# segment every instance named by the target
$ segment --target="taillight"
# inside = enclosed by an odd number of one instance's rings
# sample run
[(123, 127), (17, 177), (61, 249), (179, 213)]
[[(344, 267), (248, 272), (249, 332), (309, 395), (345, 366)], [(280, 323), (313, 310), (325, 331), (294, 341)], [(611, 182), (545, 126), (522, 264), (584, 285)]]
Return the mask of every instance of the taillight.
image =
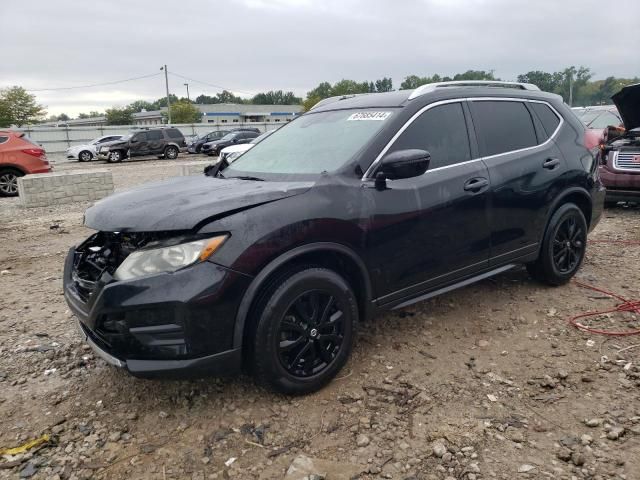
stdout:
[(27, 149), (23, 149), (22, 152), (36, 157), (41, 157), (45, 155), (45, 151), (43, 149), (37, 148), (29, 148)]

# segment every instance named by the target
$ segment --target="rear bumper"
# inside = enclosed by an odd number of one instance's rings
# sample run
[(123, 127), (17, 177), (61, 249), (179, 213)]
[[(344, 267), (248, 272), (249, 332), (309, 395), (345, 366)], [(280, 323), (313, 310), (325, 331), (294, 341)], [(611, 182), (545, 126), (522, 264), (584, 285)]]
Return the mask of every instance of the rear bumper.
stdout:
[(95, 352), (109, 364), (125, 369), (133, 375), (143, 377), (169, 377), (176, 378), (209, 375), (234, 375), (241, 370), (241, 349), (233, 344), (235, 317), (241, 299), (251, 278), (208, 261), (171, 274), (160, 274), (123, 282), (115, 281), (108, 273), (104, 273), (89, 296), (74, 276), (73, 269), (75, 249), (71, 249), (66, 261), (63, 280), (64, 296), (70, 308), (77, 318), (83, 336)]

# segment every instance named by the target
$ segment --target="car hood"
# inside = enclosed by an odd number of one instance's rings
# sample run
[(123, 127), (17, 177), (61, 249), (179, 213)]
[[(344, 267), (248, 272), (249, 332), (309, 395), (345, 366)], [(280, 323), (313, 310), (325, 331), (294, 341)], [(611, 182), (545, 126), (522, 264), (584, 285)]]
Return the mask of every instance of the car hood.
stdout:
[(625, 87), (611, 97), (619, 112), (626, 130), (629, 131), (640, 127), (640, 84), (633, 84)]
[(85, 214), (85, 225), (96, 230), (116, 232), (125, 231), (149, 232), (156, 231), (189, 230), (232, 214), (261, 205), (304, 193), (312, 186), (314, 182), (273, 182), (215, 178), (202, 175), (173, 178), (165, 181), (152, 183), (105, 198), (88, 209)]

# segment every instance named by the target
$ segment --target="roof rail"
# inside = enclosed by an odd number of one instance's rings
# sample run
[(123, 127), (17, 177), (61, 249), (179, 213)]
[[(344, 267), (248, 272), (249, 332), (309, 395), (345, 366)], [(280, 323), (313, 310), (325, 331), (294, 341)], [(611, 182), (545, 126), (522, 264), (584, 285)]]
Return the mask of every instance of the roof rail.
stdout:
[(475, 86), (479, 87), (483, 86), (490, 87), (513, 88), (532, 91), (539, 91), (540, 89), (535, 85), (528, 83), (510, 82), (502, 81), (468, 80), (461, 81), (454, 81), (431, 83), (415, 88), (408, 98), (410, 100), (443, 87), (470, 87)]
[(310, 111), (322, 106), (339, 101), (363, 95), (367, 95), (370, 93), (359, 93), (357, 94), (347, 94), (329, 97), (321, 100), (311, 107)]

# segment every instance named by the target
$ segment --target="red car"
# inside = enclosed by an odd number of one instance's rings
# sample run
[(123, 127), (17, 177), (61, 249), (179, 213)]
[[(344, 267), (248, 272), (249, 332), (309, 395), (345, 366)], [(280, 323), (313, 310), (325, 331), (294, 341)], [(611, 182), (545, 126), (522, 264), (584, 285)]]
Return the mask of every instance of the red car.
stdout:
[(606, 205), (612, 206), (620, 201), (640, 203), (640, 84), (635, 84), (623, 88), (612, 97), (624, 124), (624, 129), (608, 127), (605, 131), (605, 135), (601, 149), (599, 171), (601, 180), (606, 187)]
[(601, 144), (605, 132), (608, 127), (622, 127), (623, 121), (616, 107), (612, 105), (604, 106), (576, 107), (571, 109), (586, 127), (585, 136), (585, 146), (590, 149), (594, 148)]
[(5, 130), (0, 130), (0, 197), (18, 196), (18, 188), (17, 181), (18, 177), (28, 174), (45, 173), (50, 172), (52, 168), (46, 156), (44, 149), (26, 137), (24, 133)]

